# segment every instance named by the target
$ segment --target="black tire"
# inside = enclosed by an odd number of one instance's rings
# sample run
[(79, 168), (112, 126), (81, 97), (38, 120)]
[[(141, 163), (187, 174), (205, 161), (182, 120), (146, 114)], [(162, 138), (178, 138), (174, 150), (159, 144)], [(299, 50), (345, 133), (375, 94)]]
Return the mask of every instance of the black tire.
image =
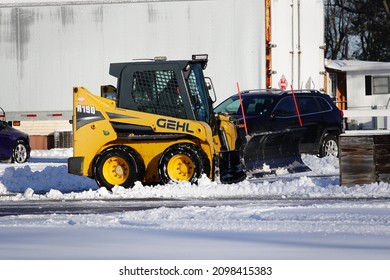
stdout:
[(210, 161), (205, 152), (199, 149), (198, 154), (200, 156), (202, 163), (202, 168), (201, 175), (204, 174), (209, 178), (212, 178), (211, 172)]
[(320, 157), (331, 156), (339, 157), (339, 147), (338, 138), (337, 136), (333, 134), (328, 134), (324, 139), (321, 145), (320, 153)]
[(23, 141), (17, 141), (17, 142), (14, 148), (13, 149), (11, 161), (14, 162), (18, 163), (22, 163), (26, 162), (28, 158), (27, 147), (26, 143)]
[(136, 151), (126, 146), (114, 146), (107, 149), (97, 156), (93, 169), (93, 173), (98, 186), (110, 189), (116, 185), (122, 186), (126, 188), (132, 188), (135, 182), (143, 180), (145, 173), (145, 165)]
[(175, 144), (166, 149), (161, 156), (158, 165), (158, 171), (161, 181), (165, 184), (171, 181), (188, 181), (195, 184), (204, 172), (208, 177), (210, 174), (210, 164), (206, 155), (196, 145), (186, 143), (184, 144)]

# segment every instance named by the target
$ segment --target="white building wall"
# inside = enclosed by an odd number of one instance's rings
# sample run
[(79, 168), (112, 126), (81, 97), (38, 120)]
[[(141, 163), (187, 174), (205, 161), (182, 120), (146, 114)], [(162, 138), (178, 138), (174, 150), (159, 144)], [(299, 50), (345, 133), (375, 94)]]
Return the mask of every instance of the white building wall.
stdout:
[(377, 108), (385, 108), (390, 98), (390, 94), (380, 94), (366, 95), (365, 88), (365, 75), (376, 76), (390, 76), (390, 69), (387, 70), (369, 71), (359, 71), (347, 72), (347, 83), (348, 105), (347, 103), (349, 109), (368, 108), (376, 107)]
[(372, 99), (371, 96), (365, 96), (365, 77), (364, 73), (358, 72), (346, 72), (347, 88), (347, 105), (348, 109), (364, 108), (371, 107), (372, 103)]
[[(350, 127), (354, 129), (383, 129), (390, 130), (390, 108), (386, 108), (390, 98), (390, 94), (380, 94), (366, 95), (365, 75), (379, 76), (383, 75), (388, 76), (390, 75), (390, 70), (380, 70), (378, 71), (357, 71), (347, 72), (346, 78), (347, 80), (347, 100), (348, 110), (363, 110), (360, 115), (349, 118), (348, 122), (352, 124)], [(382, 110), (385, 109), (389, 110), (389, 114), (386, 116), (376, 116), (374, 110)]]
[(164, 55), (171, 59), (189, 59), (194, 53), (208, 53), (210, 60), (206, 74), (213, 79), (219, 102), (236, 91), (236, 82), (240, 83), (242, 88), (257, 88), (263, 81), (264, 73), (264, 1), (253, 0), (167, 1), (34, 1), (14, 1), (0, 0), (0, 74), (3, 78), (0, 88), (0, 105), (10, 116), (17, 112), (26, 113), (45, 111), (70, 111), (72, 107), (72, 86), (85, 86), (93, 92), (99, 94), (101, 84), (116, 84), (116, 80), (108, 74), (109, 64), (113, 62), (122, 62), (140, 58), (152, 58), (157, 55)]

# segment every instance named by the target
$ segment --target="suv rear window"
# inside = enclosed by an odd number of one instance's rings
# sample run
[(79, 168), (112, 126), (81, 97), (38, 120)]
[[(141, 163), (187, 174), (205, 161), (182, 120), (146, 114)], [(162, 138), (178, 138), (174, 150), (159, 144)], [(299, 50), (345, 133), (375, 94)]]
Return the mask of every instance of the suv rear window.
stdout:
[(327, 111), (332, 110), (332, 108), (330, 104), (325, 99), (321, 97), (317, 98), (316, 98), (320, 106), (320, 110), (323, 111)]

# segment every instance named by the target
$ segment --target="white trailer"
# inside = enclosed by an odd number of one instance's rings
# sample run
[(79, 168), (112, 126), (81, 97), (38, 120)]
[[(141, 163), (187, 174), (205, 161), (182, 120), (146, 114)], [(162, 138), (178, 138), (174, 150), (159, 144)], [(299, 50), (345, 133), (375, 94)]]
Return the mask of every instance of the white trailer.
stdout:
[[(323, 56), (318, 51), (323, 42), (323, 21), (308, 22), (318, 13), (317, 19), (322, 19), (323, 1), (299, 0), (158, 0), (91, 0), (0, 0), (0, 72), (2, 79), (0, 86), (0, 105), (6, 112), (8, 121), (20, 122), (19, 129), (29, 133), (31, 137), (51, 135), (57, 131), (71, 131), (72, 86), (84, 86), (99, 95), (101, 84), (116, 84), (116, 80), (108, 74), (109, 64), (162, 55), (172, 59), (190, 58), (192, 54), (208, 53), (210, 62), (206, 73), (212, 78), (219, 102), (236, 92), (236, 82), (244, 89), (278, 87), (281, 76), (296, 87), (310, 76), (315, 82), (315, 88), (322, 88), (320, 73), (323, 69)], [(271, 31), (273, 43), (272, 54), (272, 70), (268, 66), (265, 53), (270, 44), (266, 40), (266, 19), (265, 12), (267, 5), (271, 10), (272, 26)], [(308, 28), (319, 36), (302, 35), (298, 49), (296, 36), (307, 33)], [(267, 74), (273, 75), (272, 84), (266, 81)], [(302, 15), (301, 25), (297, 26), (298, 12)], [(299, 3), (300, 9), (293, 8)]]
[(316, 89), (324, 91), (324, 76), (325, 72), (324, 63), (324, 4), (324, 0), (271, 0), (271, 30), (270, 39), (271, 43), (267, 46), (271, 48), (272, 61), (271, 68), (267, 70), (272, 73), (272, 87), (279, 88), (285, 78), (286, 88), (290, 90), (291, 84), (294, 89)]

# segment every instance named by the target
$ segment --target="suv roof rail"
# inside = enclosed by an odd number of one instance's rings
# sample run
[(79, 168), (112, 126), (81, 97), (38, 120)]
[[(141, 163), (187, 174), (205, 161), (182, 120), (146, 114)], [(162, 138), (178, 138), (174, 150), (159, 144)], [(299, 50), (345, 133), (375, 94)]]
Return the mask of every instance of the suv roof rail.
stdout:
[(275, 88), (271, 88), (267, 89), (259, 89), (243, 90), (242, 89), (241, 94), (256, 93), (278, 93), (282, 92), (282, 90)]
[[(322, 93), (318, 90), (316, 90), (302, 89), (298, 90), (300, 89), (296, 90), (294, 90), (294, 93)], [(287, 90), (283, 91), (283, 93), (290, 94), (292, 93), (292, 90)]]

